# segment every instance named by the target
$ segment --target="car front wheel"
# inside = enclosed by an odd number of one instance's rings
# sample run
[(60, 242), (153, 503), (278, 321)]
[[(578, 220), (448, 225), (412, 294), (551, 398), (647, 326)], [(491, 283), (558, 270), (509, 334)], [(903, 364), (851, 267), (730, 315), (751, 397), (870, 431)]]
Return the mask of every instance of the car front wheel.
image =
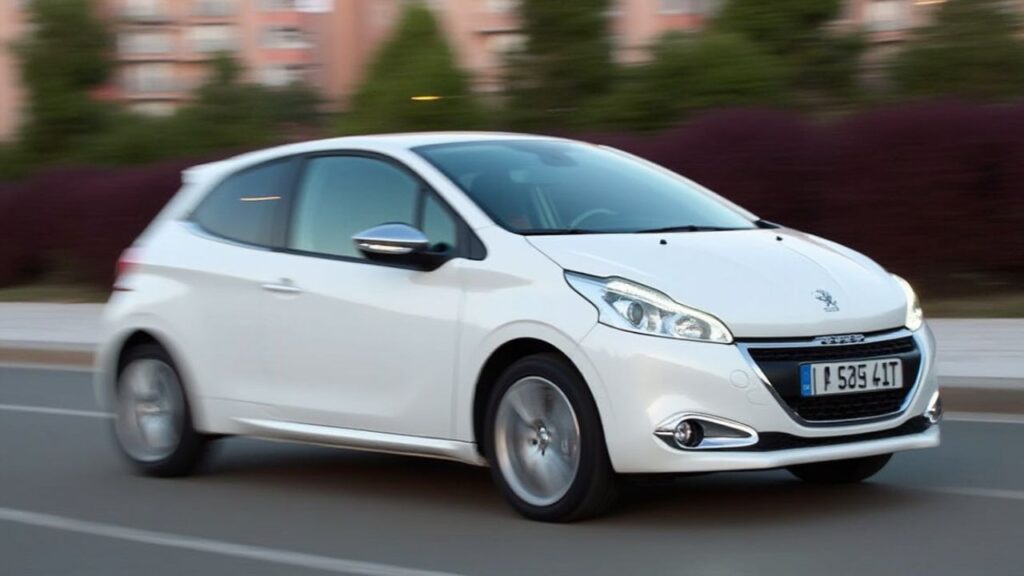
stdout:
[(585, 383), (573, 367), (560, 357), (548, 354), (539, 354), (522, 359), (510, 366), (499, 378), (487, 410), (485, 445), (493, 477), (505, 497), (518, 512), (531, 519), (554, 522), (567, 522), (599, 515), (611, 506), (615, 498), (615, 477), (609, 461), (597, 408)]
[(892, 453), (844, 460), (821, 462), (791, 466), (787, 468), (793, 475), (807, 482), (821, 484), (844, 484), (860, 482), (869, 478), (879, 472), (888, 462), (892, 458)]

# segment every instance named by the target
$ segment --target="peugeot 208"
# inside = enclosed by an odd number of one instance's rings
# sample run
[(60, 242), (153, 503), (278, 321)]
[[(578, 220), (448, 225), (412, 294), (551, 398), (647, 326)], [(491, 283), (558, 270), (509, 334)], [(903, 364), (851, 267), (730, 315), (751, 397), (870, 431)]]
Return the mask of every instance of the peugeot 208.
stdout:
[(786, 468), (804, 481), (857, 482), (877, 473), (895, 452), (938, 445), (941, 408), (933, 365), (935, 345), (911, 286), (852, 249), (765, 221), (675, 173), (614, 149), (563, 139), (480, 133), (352, 137), (283, 146), (189, 169), (181, 190), (122, 258), (115, 291), (105, 311), (96, 383), (100, 400), (112, 409), (119, 448), (144, 474), (179, 476), (195, 468), (211, 438), (242, 435), (441, 458), (490, 467), (498, 488), (515, 509), (530, 518), (560, 522), (595, 515), (611, 505), (618, 475)]

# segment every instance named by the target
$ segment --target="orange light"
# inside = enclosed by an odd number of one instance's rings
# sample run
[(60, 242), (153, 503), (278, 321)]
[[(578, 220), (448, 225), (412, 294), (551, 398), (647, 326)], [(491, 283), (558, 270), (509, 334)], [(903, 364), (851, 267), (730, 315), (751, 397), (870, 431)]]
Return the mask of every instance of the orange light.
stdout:
[(418, 96), (414, 96), (410, 98), (412, 101), (421, 102), (432, 101), (436, 101), (442, 99), (442, 96), (434, 95), (422, 95)]

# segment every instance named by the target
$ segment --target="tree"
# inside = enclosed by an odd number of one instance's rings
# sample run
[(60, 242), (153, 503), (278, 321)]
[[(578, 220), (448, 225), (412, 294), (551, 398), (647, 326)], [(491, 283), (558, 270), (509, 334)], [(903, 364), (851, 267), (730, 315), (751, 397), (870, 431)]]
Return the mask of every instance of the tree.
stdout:
[(842, 0), (776, 0), (768, 1), (730, 0), (714, 23), (715, 30), (743, 35), (783, 61), (792, 72), (792, 87), (811, 95), (846, 99), (855, 91), (860, 57), (867, 44), (859, 33), (842, 34), (828, 29), (828, 25), (838, 17), (842, 8)]
[(725, 6), (715, 23), (718, 28), (742, 34), (779, 56), (799, 54), (821, 40), (823, 27), (838, 16), (841, 5), (841, 0), (773, 0), (769, 2), (752, 2), (748, 0), (730, 0)]
[[(394, 35), (380, 50), (369, 69), (366, 79), (353, 97), (350, 109), (339, 118), (338, 128), (341, 133), (368, 133), (398, 131), (478, 128), (482, 120), (482, 110), (471, 93), (466, 76), (455, 65), (452, 53), (440, 31), (430, 10), (418, 2), (407, 6)], [(421, 100), (413, 97), (428, 97)]]
[(609, 88), (614, 78), (615, 70), (608, 30), (609, 0), (522, 0), (519, 7), (522, 30), (526, 37), (523, 50), (510, 56), (506, 83), (509, 116), (512, 123), (525, 128), (548, 126), (552, 120), (564, 122), (563, 117), (590, 99), (600, 96)]
[(75, 159), (106, 164), (136, 164), (168, 158), (268, 145), (281, 141), (286, 130), (297, 127), (308, 132), (314, 130), (320, 120), (318, 109), (321, 100), (310, 88), (298, 85), (272, 89), (242, 81), (242, 66), (228, 55), (220, 55), (212, 61), (210, 77), (196, 92), (194, 100), (169, 117), (149, 117), (121, 111), (106, 131), (99, 132), (84, 142)]
[(742, 36), (715, 32), (694, 36), (671, 34), (662, 37), (653, 48), (650, 62), (627, 69), (614, 91), (590, 105), (585, 116), (587, 124), (620, 129), (658, 129), (677, 121), (686, 114), (700, 109), (729, 106), (778, 103), (783, 101), (789, 73), (778, 59)]
[(890, 73), (897, 92), (906, 96), (948, 95), (993, 100), (1024, 96), (1024, 43), (1019, 39), (1020, 21), (1005, 6), (1002, 0), (950, 0), (939, 8), (932, 23), (920, 29), (902, 52), (896, 55), (891, 64)]
[(84, 136), (103, 129), (110, 108), (94, 98), (91, 92), (105, 83), (110, 67), (111, 36), (103, 23), (94, 13), (94, 3), (87, 0), (35, 0), (29, 4), (32, 33), (16, 46), (22, 79), (27, 93), (27, 120), (21, 130), (21, 143), (24, 157), (31, 161), (46, 161), (61, 157), (74, 147)]

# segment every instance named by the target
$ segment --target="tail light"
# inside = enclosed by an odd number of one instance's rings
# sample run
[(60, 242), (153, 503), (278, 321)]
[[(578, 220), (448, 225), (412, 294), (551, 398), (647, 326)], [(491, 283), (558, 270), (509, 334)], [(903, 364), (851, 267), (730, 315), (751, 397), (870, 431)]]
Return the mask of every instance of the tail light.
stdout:
[(132, 248), (128, 248), (122, 252), (116, 263), (115, 272), (115, 278), (113, 290), (118, 291), (124, 291), (131, 290), (121, 283), (121, 279), (132, 271), (138, 264), (135, 255), (136, 251)]

